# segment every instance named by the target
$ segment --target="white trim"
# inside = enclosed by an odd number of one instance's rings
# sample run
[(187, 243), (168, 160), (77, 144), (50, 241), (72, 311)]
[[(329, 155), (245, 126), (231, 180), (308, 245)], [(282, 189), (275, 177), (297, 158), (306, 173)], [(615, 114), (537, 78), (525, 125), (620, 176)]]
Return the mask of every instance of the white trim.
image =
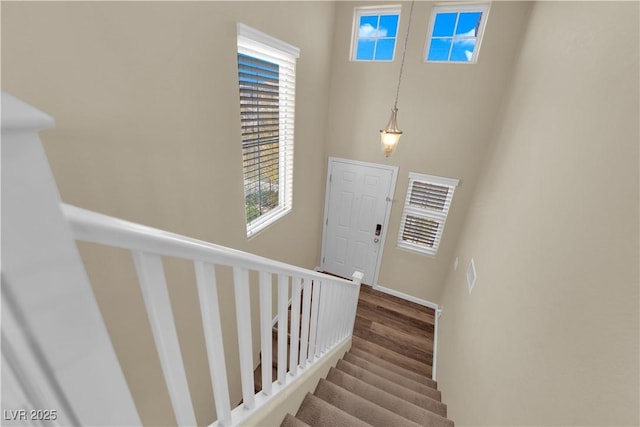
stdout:
[(437, 381), (436, 374), (437, 360), (438, 338), (438, 334), (439, 318), (442, 314), (443, 308), (436, 309), (434, 325), (434, 335), (433, 348), (432, 371), (432, 380)]
[[(484, 34), (487, 19), (489, 15), (491, 2), (453, 2), (449, 3), (438, 3), (432, 6), (428, 26), (425, 43), (422, 55), (422, 63), (459, 64), (473, 64), (477, 63), (478, 58)], [(478, 29), (478, 34), (471, 61), (453, 61), (449, 60), (443, 61), (432, 61), (428, 60), (428, 56), (435, 23), (435, 17), (437, 13), (445, 12), (470, 12), (473, 11), (481, 12), (482, 16), (480, 20), (480, 25)]]
[(243, 37), (262, 44), (274, 49), (281, 51), (298, 59), (300, 55), (300, 49), (292, 45), (267, 34), (248, 26), (248, 25), (238, 22), (237, 25), (237, 37)]
[[(296, 60), (299, 56), (299, 49), (264, 33), (238, 22), (237, 27), (237, 52), (246, 55), (263, 60), (277, 63), (280, 68), (279, 83), (280, 96), (279, 103), (280, 118), (279, 129), (279, 174), (278, 207), (267, 213), (258, 217), (247, 223), (247, 238), (250, 239), (291, 212), (293, 203), (293, 164), (295, 115)], [(243, 169), (243, 191), (245, 184), (245, 177)], [(244, 207), (246, 211), (246, 193)]]
[[(402, 7), (399, 3), (394, 5), (374, 6), (355, 7), (353, 18), (351, 43), (349, 60), (353, 62), (394, 62), (395, 58), (395, 54), (398, 46), (398, 40), (402, 11)], [(360, 17), (365, 16), (372, 16), (393, 15), (398, 14), (398, 21), (396, 31), (396, 35), (394, 38), (394, 46), (392, 58), (383, 60), (379, 59), (375, 59), (375, 50), (373, 59), (365, 60), (356, 58), (357, 52), (357, 46), (359, 38), (359, 25)]]
[(457, 187), (460, 181), (459, 179), (443, 177), (435, 176), (421, 173), (411, 172), (409, 174), (409, 179), (412, 179), (420, 181), (427, 181), (431, 183), (444, 185), (445, 186)]
[[(397, 182), (398, 166), (385, 165), (354, 160), (335, 157), (329, 157), (328, 162), (325, 189), (325, 203), (322, 223), (323, 233), (320, 264), (323, 272), (325, 265), (324, 261), (326, 245), (326, 228), (329, 202), (328, 193), (330, 186), (331, 167), (333, 162), (341, 162), (359, 166), (374, 167), (391, 171), (392, 175), (390, 186), (390, 193), (389, 198), (393, 199)], [(385, 215), (382, 235), (380, 236), (381, 242), (372, 282), (370, 285), (376, 286), (378, 280), (386, 238), (388, 233), (389, 221), (393, 203), (391, 202), (387, 207)]]
[[(255, 219), (247, 224), (247, 238), (250, 239), (254, 237), (267, 228), (271, 225), (287, 215), (292, 211), (292, 206), (286, 207), (281, 206)], [(246, 201), (244, 207), (242, 208), (246, 209)]]
[(394, 5), (370, 6), (355, 7), (354, 10), (363, 11), (362, 15), (379, 15), (380, 13), (385, 14), (390, 14), (393, 12), (397, 12), (398, 14), (401, 12), (402, 4), (392, 4)]
[(410, 301), (433, 309), (437, 311), (439, 310), (439, 306), (437, 304), (430, 301), (415, 297), (396, 290), (385, 287), (378, 285), (374, 285), (373, 289)]

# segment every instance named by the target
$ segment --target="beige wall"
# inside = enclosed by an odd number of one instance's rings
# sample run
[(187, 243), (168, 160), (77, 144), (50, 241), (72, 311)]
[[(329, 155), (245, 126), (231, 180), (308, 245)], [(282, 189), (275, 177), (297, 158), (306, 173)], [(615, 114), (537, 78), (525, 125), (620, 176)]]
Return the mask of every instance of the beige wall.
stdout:
[[(379, 149), (378, 129), (386, 124), (395, 93), (400, 56), (391, 64), (353, 63), (348, 60), (353, 7), (371, 3), (331, 2), (2, 3), (2, 88), (56, 117), (57, 127), (42, 136), (63, 200), (82, 207), (312, 268), (319, 261), (326, 155), (400, 166), (400, 172), (379, 283), (411, 295), (442, 303), (438, 378), (452, 418), (459, 425), (638, 424), (638, 4), (556, 3), (493, 2), (478, 65), (423, 64), (421, 59), (431, 2), (416, 2), (399, 104), (399, 126), (406, 132), (395, 155), (385, 161)], [(294, 211), (285, 218), (248, 242), (243, 217), (235, 54), (235, 21), (241, 21), (300, 47), (297, 94)], [(174, 422), (130, 258), (127, 253), (81, 244), (98, 299), (145, 425)], [(394, 248), (409, 170), (460, 179), (438, 257), (432, 258)], [(214, 415), (192, 269), (187, 262), (168, 260), (166, 270), (198, 423), (210, 423)], [(222, 304), (231, 382), (239, 379), (233, 305)], [(468, 297), (463, 273), (471, 256), (476, 259), (479, 278), (474, 293)], [(222, 301), (232, 301), (233, 293), (224, 285), (220, 291)], [(461, 268), (451, 273), (452, 257), (460, 256)], [(219, 271), (220, 284), (229, 284), (229, 271)], [(233, 404), (240, 399), (239, 387), (232, 387)], [(401, 36), (407, 24), (406, 14), (401, 20)]]
[[(335, 32), (333, 43), (329, 121), (327, 140), (328, 155), (378, 163), (386, 163), (399, 166), (399, 173), (378, 284), (417, 297), (437, 302), (445, 274), (453, 261), (451, 255), (479, 172), (480, 160), (484, 155), (517, 50), (526, 26), (529, 3), (494, 2), (491, 8), (478, 64), (429, 64), (421, 62), (432, 2), (417, 1), (415, 6), (399, 98), (399, 126), (404, 132), (397, 151), (386, 161), (380, 149), (379, 129), (386, 125), (395, 96), (404, 36), (408, 23), (409, 2), (403, 2), (396, 59), (393, 63), (350, 62), (349, 58), (354, 6), (369, 6), (372, 2), (339, 2), (336, 9)], [(455, 193), (439, 252), (435, 258), (396, 248), (396, 242), (410, 171), (461, 179), (461, 184)]]
[[(320, 257), (326, 123), (334, 3), (323, 2), (222, 2), (2, 3), (2, 89), (53, 115), (57, 127), (41, 136), (64, 202), (313, 269)], [(294, 210), (285, 218), (247, 242), (243, 200), (236, 55), (236, 25), (237, 20), (299, 47), (296, 118)], [(174, 422), (167, 395), (129, 254), (83, 244), (80, 248), (93, 282), (96, 294), (144, 424), (165, 425)], [(213, 421), (214, 411), (192, 265), (171, 259), (165, 266), (194, 405), (200, 425)], [(219, 272), (227, 358), (232, 384), (232, 404), (240, 401), (233, 301), (227, 270)]]
[[(541, 2), (534, 5), (529, 26), (514, 73), (514, 79), (498, 125), (492, 136), (494, 140), (456, 251), (462, 266), (449, 275), (441, 299), (444, 309), (439, 332), (438, 379), (450, 416), (459, 425), (639, 425), (638, 316), (638, 155), (639, 127), (638, 2)], [(465, 274), (470, 257), (475, 259), (478, 278), (473, 294), (467, 295)]]

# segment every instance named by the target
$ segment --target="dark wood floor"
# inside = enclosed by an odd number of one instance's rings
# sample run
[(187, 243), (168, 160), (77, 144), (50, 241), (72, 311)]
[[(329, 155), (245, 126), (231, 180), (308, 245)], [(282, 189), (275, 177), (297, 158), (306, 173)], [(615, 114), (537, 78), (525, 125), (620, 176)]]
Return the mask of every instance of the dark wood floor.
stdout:
[(431, 376), (433, 356), (434, 322), (435, 310), (376, 290), (369, 286), (362, 285), (357, 309), (353, 340), (353, 346), (360, 348), (380, 358), (424, 375)]

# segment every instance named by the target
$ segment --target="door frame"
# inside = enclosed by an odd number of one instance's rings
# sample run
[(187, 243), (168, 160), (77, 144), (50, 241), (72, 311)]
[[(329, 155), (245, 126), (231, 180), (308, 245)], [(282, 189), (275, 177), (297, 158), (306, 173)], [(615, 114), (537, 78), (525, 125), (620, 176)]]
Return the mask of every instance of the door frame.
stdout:
[(397, 166), (373, 163), (335, 157), (328, 157), (326, 180), (325, 187), (325, 202), (323, 218), (323, 229), (322, 244), (320, 264), (324, 271), (324, 262), (326, 246), (327, 218), (329, 210), (329, 198), (330, 180), (333, 163), (338, 162), (345, 163), (358, 166), (373, 167), (387, 170), (392, 172), (390, 187), (390, 193), (388, 197), (391, 199), (387, 206), (384, 218), (383, 231), (381, 237), (380, 248), (378, 252), (372, 283), (367, 283), (367, 285), (376, 286), (377, 284), (385, 244), (388, 231), (388, 226), (391, 212), (393, 205), (395, 191), (399, 167)]

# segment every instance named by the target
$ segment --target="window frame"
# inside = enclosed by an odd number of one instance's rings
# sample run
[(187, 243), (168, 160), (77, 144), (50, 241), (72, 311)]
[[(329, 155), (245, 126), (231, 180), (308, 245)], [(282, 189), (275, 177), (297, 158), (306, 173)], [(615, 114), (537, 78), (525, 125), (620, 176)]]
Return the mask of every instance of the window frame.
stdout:
[[(458, 179), (447, 178), (413, 172), (410, 172), (405, 203), (402, 212), (396, 247), (428, 255), (436, 256), (444, 230), (455, 189), (459, 183)], [(413, 186), (414, 182), (419, 182), (427, 184), (445, 187), (449, 188), (445, 202), (442, 211), (427, 208), (414, 206), (410, 204), (413, 191)], [(434, 244), (430, 246), (409, 242), (403, 239), (406, 221), (408, 216), (412, 216), (420, 219), (424, 219), (438, 223), (439, 225), (434, 237)]]
[[(394, 62), (397, 49), (398, 34), (400, 29), (401, 17), (401, 12), (402, 6), (398, 4), (393, 5), (354, 7), (354, 15), (352, 27), (352, 33), (350, 55), (350, 61), (355, 62), (385, 62), (387, 63)], [(398, 21), (394, 43), (393, 54), (391, 59), (375, 59), (375, 49), (373, 59), (357, 59), (357, 53), (360, 27), (359, 23), (362, 16), (373, 16), (394, 15), (398, 14)], [(376, 47), (378, 38), (376, 40)]]
[[(426, 37), (425, 45), (422, 58), (423, 63), (460, 64), (473, 64), (477, 63), (487, 21), (490, 10), (491, 2), (479, 2), (477, 3), (439, 3), (432, 6)], [(437, 13), (455, 13), (476, 12), (481, 12), (482, 16), (480, 20), (480, 25), (478, 29), (478, 35), (476, 38), (476, 43), (471, 61), (432, 60), (428, 59), (435, 23)], [(452, 38), (455, 39), (455, 28)], [(448, 57), (451, 58), (451, 50)]]
[[(293, 203), (293, 156), (294, 144), (295, 100), (296, 61), (300, 54), (299, 48), (250, 27), (241, 23), (237, 23), (237, 46), (236, 53), (278, 64), (279, 68), (279, 142), (279, 157), (278, 206), (270, 211), (247, 223), (247, 237), (250, 238), (291, 212)], [(244, 217), (246, 222), (245, 170), (243, 164), (242, 181), (242, 187), (244, 203)], [(283, 78), (280, 70), (284, 70), (286, 74)], [(238, 78), (237, 83), (240, 94), (240, 83)], [(238, 61), (236, 56), (236, 66), (238, 66)]]

